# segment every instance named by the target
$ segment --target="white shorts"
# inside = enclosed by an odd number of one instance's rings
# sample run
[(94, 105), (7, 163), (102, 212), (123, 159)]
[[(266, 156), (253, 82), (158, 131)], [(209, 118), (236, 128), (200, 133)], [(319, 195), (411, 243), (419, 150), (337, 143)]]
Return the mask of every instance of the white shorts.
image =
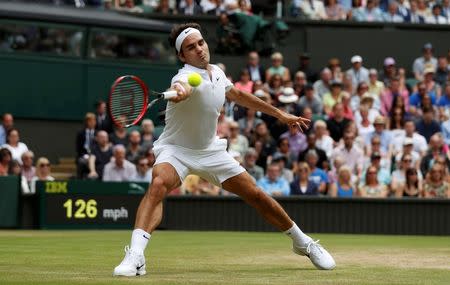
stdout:
[(213, 184), (220, 187), (223, 182), (228, 179), (246, 171), (226, 150), (226, 140), (217, 140), (212, 150), (194, 150), (174, 145), (156, 145), (153, 149), (156, 158), (155, 165), (163, 163), (169, 163), (174, 167), (182, 182), (188, 174), (192, 174), (200, 176)]

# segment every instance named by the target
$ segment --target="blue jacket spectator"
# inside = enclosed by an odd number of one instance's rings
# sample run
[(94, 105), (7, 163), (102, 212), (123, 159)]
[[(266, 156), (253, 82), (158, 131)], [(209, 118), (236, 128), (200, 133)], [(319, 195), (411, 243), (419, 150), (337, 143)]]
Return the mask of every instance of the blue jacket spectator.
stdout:
[(303, 162), (302, 162), (298, 165), (297, 172), (297, 176), (293, 182), (290, 185), (291, 192), (289, 193), (292, 195), (318, 195), (319, 193), (318, 184), (314, 183), (310, 178), (310, 169), (307, 163)]
[(434, 115), (432, 109), (427, 108), (423, 110), (423, 118), (419, 120), (416, 124), (416, 128), (418, 133), (425, 137), (428, 143), (429, 142), (432, 135), (438, 132), (440, 132), (441, 128), (438, 122), (433, 119)]
[(268, 166), (267, 171), (267, 175), (259, 180), (258, 179), (257, 185), (266, 193), (272, 196), (288, 196), (290, 193), (290, 189), (288, 181), (285, 178), (281, 177), (281, 171), (279, 163), (273, 163)]

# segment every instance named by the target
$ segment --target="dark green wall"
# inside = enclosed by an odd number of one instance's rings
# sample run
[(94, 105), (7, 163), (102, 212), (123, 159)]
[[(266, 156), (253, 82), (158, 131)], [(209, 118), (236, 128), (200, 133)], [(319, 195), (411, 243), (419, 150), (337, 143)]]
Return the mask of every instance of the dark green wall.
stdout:
[(86, 112), (93, 111), (93, 104), (99, 99), (107, 99), (112, 82), (121, 75), (128, 74), (133, 74), (143, 78), (152, 89), (159, 90), (164, 90), (169, 86), (171, 78), (176, 71), (175, 66), (142, 64), (134, 64), (118, 62), (99, 61), (76, 59), (28, 56), (6, 55), (0, 55), (1, 76), (0, 81), (2, 88), (0, 95), (0, 113), (9, 112), (20, 118), (75, 120), (82, 120)]
[(19, 203), (20, 188), (19, 179), (17, 176), (7, 176), (5, 177), (0, 177), (0, 228), (11, 228), (18, 227)]

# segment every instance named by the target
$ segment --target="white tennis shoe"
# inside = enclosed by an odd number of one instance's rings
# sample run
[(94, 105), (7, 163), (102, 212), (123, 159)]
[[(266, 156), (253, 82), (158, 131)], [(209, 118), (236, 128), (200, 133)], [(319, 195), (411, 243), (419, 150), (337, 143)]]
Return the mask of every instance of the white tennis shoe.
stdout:
[(335, 268), (336, 264), (332, 256), (319, 244), (319, 240), (315, 241), (311, 240), (311, 241), (307, 243), (305, 247), (296, 246), (294, 242), (293, 248), (293, 252), (303, 256), (307, 256), (315, 266), (317, 268), (323, 270), (331, 270)]
[(145, 258), (143, 254), (138, 254), (134, 252), (127, 245), (125, 248), (125, 256), (121, 263), (114, 269), (113, 276), (125, 276), (129, 277), (142, 275), (146, 275), (145, 264)]

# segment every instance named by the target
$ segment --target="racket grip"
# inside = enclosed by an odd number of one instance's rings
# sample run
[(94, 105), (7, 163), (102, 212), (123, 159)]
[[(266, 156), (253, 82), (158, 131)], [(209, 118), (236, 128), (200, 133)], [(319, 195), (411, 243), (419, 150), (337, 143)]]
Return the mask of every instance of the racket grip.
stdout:
[(163, 98), (167, 100), (168, 99), (174, 98), (174, 97), (178, 96), (177, 91), (175, 90), (171, 90), (169, 91), (163, 92)]

